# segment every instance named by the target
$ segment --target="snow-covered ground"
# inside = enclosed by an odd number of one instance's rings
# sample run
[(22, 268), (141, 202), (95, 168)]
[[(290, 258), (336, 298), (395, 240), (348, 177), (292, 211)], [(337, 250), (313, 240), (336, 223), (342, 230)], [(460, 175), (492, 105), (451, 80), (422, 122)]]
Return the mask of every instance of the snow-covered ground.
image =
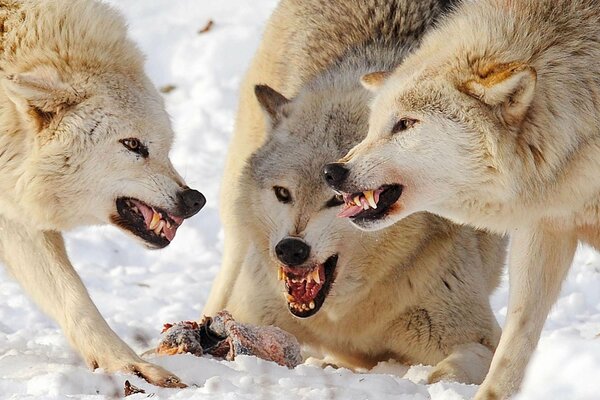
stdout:
[[(148, 55), (147, 71), (158, 86), (175, 85), (175, 89), (165, 96), (178, 138), (171, 157), (191, 186), (200, 189), (209, 201), (199, 215), (184, 224), (173, 244), (163, 251), (146, 251), (114, 228), (88, 228), (67, 234), (70, 255), (98, 307), (116, 332), (137, 350), (142, 351), (154, 345), (163, 323), (198, 318), (220, 263), (222, 239), (217, 211), (219, 182), (228, 141), (231, 135), (240, 78), (258, 42), (262, 26), (277, 1), (270, 0), (110, 0), (128, 16), (131, 35)], [(429, 367), (421, 366), (406, 367), (384, 362), (368, 374), (303, 365), (292, 371), (251, 357), (242, 357), (233, 362), (222, 362), (185, 355), (155, 359), (192, 386), (184, 390), (157, 389), (135, 377), (91, 372), (70, 348), (56, 325), (39, 311), (4, 272), (0, 272), (0, 398), (83, 398), (90, 399), (122, 396), (125, 379), (157, 396), (153, 398), (193, 399), (436, 399), (443, 400), (471, 398), (477, 387), (451, 383), (423, 384)], [(555, 307), (546, 324), (539, 347), (531, 364), (520, 399), (600, 399), (600, 256), (592, 250), (582, 248)], [(506, 310), (507, 291), (505, 282), (493, 298), (494, 308), (502, 324)], [(204, 34), (197, 34), (209, 19), (216, 21), (213, 30)], [(145, 398), (144, 394), (130, 398)]]

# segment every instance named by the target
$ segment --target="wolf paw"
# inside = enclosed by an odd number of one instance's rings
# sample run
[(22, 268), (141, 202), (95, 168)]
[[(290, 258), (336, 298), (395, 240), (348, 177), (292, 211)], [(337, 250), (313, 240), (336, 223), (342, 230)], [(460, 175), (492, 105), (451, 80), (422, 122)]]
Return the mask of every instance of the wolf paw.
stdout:
[(131, 373), (146, 380), (149, 383), (159, 387), (176, 388), (183, 388), (188, 387), (177, 376), (170, 372), (159, 366), (142, 360), (143, 359), (135, 360), (136, 359), (123, 362), (119, 361), (107, 362), (104, 359), (102, 363), (95, 360), (88, 362), (88, 363), (92, 369), (101, 368), (110, 373), (117, 372)]
[(130, 364), (125, 367), (124, 371), (132, 373), (144, 379), (148, 382), (156, 386), (171, 388), (183, 388), (187, 387), (177, 376), (157, 365), (146, 362), (137, 362), (139, 363)]
[(472, 383), (470, 377), (460, 368), (456, 366), (449, 363), (439, 363), (430, 374), (428, 378), (428, 383), (430, 384), (442, 381), (452, 381), (464, 383)]

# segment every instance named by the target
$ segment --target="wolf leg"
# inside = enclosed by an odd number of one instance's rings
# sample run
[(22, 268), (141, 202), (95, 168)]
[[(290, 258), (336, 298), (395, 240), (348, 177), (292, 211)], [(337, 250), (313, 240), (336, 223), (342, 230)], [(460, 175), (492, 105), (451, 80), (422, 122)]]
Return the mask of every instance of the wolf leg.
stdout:
[(576, 235), (571, 232), (557, 232), (540, 227), (536, 229), (519, 229), (512, 236), (509, 263), (509, 303), (506, 323), (488, 375), (476, 395), (475, 400), (489, 400), (509, 397), (518, 390), (529, 360), (538, 342), (547, 314), (558, 296), (561, 285), (571, 264), (577, 245)]
[(81, 355), (91, 368), (102, 368), (109, 372), (123, 371), (138, 374), (154, 385), (170, 387), (185, 387), (176, 376), (158, 366), (154, 365), (143, 360), (114, 333), (102, 317), (90, 298), (81, 280), (68, 259), (60, 233), (29, 230), (25, 227), (0, 219), (0, 255), (11, 273), (19, 282), (23, 288), (43, 310), (59, 324), (72, 345)]
[(479, 343), (467, 343), (455, 347), (451, 354), (446, 358), (437, 364), (431, 373), (428, 378), (428, 383), (433, 383), (444, 380), (453, 381), (470, 384), (481, 384), (488, 372), (493, 355), (493, 352), (487, 347)]

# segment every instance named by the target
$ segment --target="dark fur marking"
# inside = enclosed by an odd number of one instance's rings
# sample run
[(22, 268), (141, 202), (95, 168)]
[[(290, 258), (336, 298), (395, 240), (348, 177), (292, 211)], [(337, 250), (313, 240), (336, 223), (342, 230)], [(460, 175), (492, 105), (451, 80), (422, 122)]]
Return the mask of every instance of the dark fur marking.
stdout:
[(100, 125), (101, 121), (94, 121), (95, 123), (94, 125), (89, 132), (88, 135), (92, 136), (99, 125)]
[(414, 331), (419, 339), (425, 334), (429, 335), (428, 336), (428, 342), (430, 342), (432, 338), (432, 321), (427, 309), (419, 308), (415, 309), (409, 313), (409, 318), (407, 323), (406, 330), (410, 331)]
[(442, 279), (443, 282), (446, 287), (449, 291), (453, 291), (452, 290), (448, 282), (444, 279)]

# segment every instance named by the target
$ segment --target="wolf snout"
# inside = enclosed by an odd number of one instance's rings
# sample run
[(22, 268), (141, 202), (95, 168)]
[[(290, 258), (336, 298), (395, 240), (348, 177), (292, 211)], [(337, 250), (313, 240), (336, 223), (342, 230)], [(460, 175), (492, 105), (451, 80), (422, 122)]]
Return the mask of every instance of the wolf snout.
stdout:
[(309, 258), (311, 247), (305, 242), (298, 238), (284, 238), (276, 245), (275, 250), (278, 259), (284, 264), (291, 267), (298, 266), (306, 262)]
[(335, 162), (337, 163), (330, 163), (326, 165), (323, 170), (323, 176), (327, 184), (334, 189), (341, 189), (342, 185), (348, 176), (349, 170), (343, 163)]
[(179, 200), (179, 207), (182, 217), (187, 218), (191, 217), (197, 213), (202, 209), (206, 202), (204, 195), (200, 192), (191, 188), (187, 188), (178, 194)]

